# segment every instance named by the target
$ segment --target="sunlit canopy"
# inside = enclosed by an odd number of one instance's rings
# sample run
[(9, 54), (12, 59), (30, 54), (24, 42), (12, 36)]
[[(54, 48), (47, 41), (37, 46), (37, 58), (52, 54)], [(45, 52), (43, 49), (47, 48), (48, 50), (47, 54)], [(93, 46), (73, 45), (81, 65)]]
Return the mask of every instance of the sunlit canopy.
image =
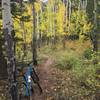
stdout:
[(39, 1), (45, 2), (49, 1), (47, 0), (41, 0)]
[[(43, 2), (44, 2), (44, 3), (48, 1), (49, 0), (39, 0)], [(29, 1), (27, 0), (22, 0), (25, 1)]]

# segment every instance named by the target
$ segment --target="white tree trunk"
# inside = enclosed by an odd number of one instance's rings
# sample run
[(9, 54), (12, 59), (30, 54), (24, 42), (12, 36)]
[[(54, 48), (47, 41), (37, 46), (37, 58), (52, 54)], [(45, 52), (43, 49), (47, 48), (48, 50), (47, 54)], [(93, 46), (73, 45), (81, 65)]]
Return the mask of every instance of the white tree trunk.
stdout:
[(3, 27), (4, 29), (7, 28), (9, 29), (9, 34), (11, 34), (12, 25), (11, 12), (10, 4), (10, 0), (2, 0), (2, 9), (3, 7), (2, 13), (3, 23)]
[[(7, 60), (7, 65), (8, 79), (9, 91), (10, 95), (9, 93), (10, 99), (11, 100), (12, 100), (11, 97), (11, 91), (13, 93), (12, 89), (11, 89), (15, 80), (14, 79), (15, 75), (14, 77), (15, 73), (15, 62), (14, 47), (14, 36), (13, 38), (14, 34), (11, 33), (14, 33), (13, 28), (13, 24), (11, 16), (11, 15), (10, 0), (2, 0), (2, 10), (3, 8), (2, 12), (3, 26), (4, 33), (5, 43), (6, 52)], [(17, 96), (16, 99), (17, 100)]]

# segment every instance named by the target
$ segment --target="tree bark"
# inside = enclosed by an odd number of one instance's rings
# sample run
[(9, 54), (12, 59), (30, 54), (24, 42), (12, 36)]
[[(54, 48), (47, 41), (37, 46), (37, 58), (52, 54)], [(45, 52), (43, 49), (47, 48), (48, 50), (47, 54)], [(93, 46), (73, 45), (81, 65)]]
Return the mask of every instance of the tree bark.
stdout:
[(2, 48), (4, 45), (4, 39), (2, 38), (2, 34), (0, 34), (1, 35), (0, 38), (0, 79), (6, 79), (8, 75), (7, 74), (7, 65), (4, 55), (3, 51), (4, 53), (4, 48)]
[(90, 37), (91, 40), (93, 45), (93, 51), (97, 52), (98, 50), (98, 42), (97, 39), (98, 41), (97, 36), (98, 38), (97, 33), (97, 25), (98, 27), (97, 22), (98, 22), (97, 19), (97, 1), (99, 0), (90, 0), (92, 1), (88, 0), (87, 1), (87, 11), (89, 19), (94, 26), (93, 32), (92, 33)]
[(32, 44), (33, 56), (33, 65), (35, 65), (36, 67), (37, 63), (37, 42), (36, 29), (36, 17), (35, 8), (35, 4), (33, 2), (32, 6), (33, 16), (33, 39)]
[(93, 49), (96, 53), (98, 51), (98, 47), (97, 34), (97, 0), (94, 0), (94, 30), (93, 43)]
[(3, 8), (2, 12), (3, 26), (4, 35), (5, 41), (6, 54), (7, 58), (7, 67), (8, 77), (8, 81), (9, 93), (8, 91), (9, 95), (9, 99), (12, 100), (18, 100), (17, 97), (17, 89), (15, 83), (14, 85), (15, 79), (15, 57), (14, 50), (15, 52), (14, 48), (15, 46), (13, 38), (14, 34), (13, 28), (13, 24), (11, 16), (11, 15), (10, 0), (2, 0), (2, 10)]

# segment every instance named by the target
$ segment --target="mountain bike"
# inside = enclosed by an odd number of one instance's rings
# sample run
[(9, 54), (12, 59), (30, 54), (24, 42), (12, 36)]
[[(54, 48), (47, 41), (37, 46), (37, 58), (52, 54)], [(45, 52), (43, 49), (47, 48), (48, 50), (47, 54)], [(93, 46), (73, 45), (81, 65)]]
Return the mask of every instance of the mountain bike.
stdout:
[[(38, 87), (41, 94), (42, 93), (42, 89), (39, 83), (39, 78), (35, 71), (35, 70), (32, 66), (30, 74), (28, 77), (29, 77), (29, 81), (28, 83), (25, 77), (25, 74), (20, 75), (19, 78), (18, 82), (17, 83), (18, 91), (18, 95), (19, 97), (18, 96), (19, 100), (32, 100), (32, 97), (34, 93), (34, 89), (33, 88), (35, 83)], [(27, 69), (31, 63), (28, 63), (27, 66), (28, 66)], [(21, 72), (23, 70), (17, 70)], [(30, 81), (30, 79), (31, 79), (31, 80)]]

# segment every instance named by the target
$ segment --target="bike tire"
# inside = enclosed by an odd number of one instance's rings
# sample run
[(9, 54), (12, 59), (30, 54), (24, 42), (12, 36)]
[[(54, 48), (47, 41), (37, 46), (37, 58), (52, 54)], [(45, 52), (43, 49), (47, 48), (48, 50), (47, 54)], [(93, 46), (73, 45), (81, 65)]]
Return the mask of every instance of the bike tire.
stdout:
[[(22, 83), (18, 83), (18, 92), (19, 98), (18, 96), (19, 100), (29, 100), (29, 98), (25, 96), (25, 93), (24, 93), (27, 86), (25, 82), (20, 82)], [(29, 90), (28, 88), (28, 93), (30, 93)]]

